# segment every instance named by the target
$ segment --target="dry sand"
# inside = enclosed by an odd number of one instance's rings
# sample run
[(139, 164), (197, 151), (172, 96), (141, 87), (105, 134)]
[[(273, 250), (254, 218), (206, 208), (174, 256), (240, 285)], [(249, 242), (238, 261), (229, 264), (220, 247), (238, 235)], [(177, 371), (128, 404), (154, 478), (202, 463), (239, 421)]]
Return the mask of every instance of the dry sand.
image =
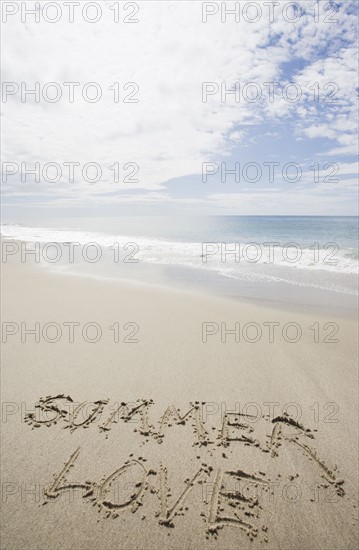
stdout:
[[(40, 267), (14, 261), (2, 265), (3, 283), (2, 323), (16, 322), (19, 330), (2, 345), (2, 549), (198, 549), (266, 548), (271, 549), (357, 549), (357, 483), (358, 397), (356, 327), (355, 320), (269, 309), (222, 299), (129, 284), (53, 274)], [(264, 330), (259, 342), (235, 342), (232, 335), (222, 344), (219, 332), (202, 342), (202, 322), (222, 323), (258, 323)], [(21, 322), (29, 327), (38, 321), (41, 330), (51, 321), (63, 327), (59, 342), (47, 343), (41, 333), (39, 344), (30, 335), (21, 343)], [(280, 332), (287, 322), (297, 322), (304, 333), (297, 343), (286, 342)], [(89, 343), (82, 338), (81, 330), (88, 322), (97, 322), (103, 332), (99, 342)], [(280, 322), (273, 344), (269, 342), (265, 322)], [(122, 328), (127, 323), (138, 324), (137, 342), (122, 342), (134, 327)], [(323, 343), (333, 328), (325, 323), (338, 324), (337, 343)], [(69, 343), (66, 322), (78, 322), (74, 343)], [(138, 414), (127, 418), (123, 403), (130, 403), (127, 413), (139, 405)], [(114, 331), (108, 328), (118, 322), (120, 342), (114, 343)], [(320, 325), (320, 342), (314, 342), (313, 323)], [(299, 423), (291, 424), (286, 412)], [(55, 336), (49, 327), (48, 338)], [(176, 416), (173, 406), (182, 411)]]

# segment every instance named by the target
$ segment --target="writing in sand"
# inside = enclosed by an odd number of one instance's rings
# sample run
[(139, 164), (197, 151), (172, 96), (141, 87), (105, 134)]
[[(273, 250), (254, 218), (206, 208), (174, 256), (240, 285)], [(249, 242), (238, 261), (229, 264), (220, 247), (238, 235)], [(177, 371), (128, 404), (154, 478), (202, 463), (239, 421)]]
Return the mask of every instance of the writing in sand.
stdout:
[[(290, 449), (302, 455), (305, 472), (320, 476), (312, 488), (310, 502), (318, 502), (319, 489), (325, 492), (328, 503), (345, 495), (344, 482), (338, 475), (337, 466), (329, 467), (316, 452), (314, 432), (285, 412), (277, 416), (267, 414), (253, 415), (246, 411), (225, 412), (220, 415), (217, 425), (208, 426), (203, 414), (205, 402), (191, 402), (188, 410), (184, 413), (174, 405), (168, 405), (156, 421), (150, 420), (150, 411), (154, 404), (153, 399), (140, 399), (132, 403), (117, 403), (111, 407), (108, 399), (77, 403), (68, 395), (61, 394), (40, 398), (33, 411), (25, 415), (25, 421), (33, 428), (52, 427), (58, 424), (73, 433), (83, 429), (94, 428), (107, 439), (116, 424), (128, 422), (143, 446), (164, 443), (171, 430), (183, 430), (180, 426), (192, 425), (193, 435), (190, 439), (195, 457), (189, 454), (191, 471), (173, 498), (170, 486), (170, 477), (164, 455), (158, 464), (147, 465), (148, 457), (130, 455), (124, 462), (115, 464), (114, 470), (97, 481), (72, 481), (68, 479), (70, 472), (82, 459), (80, 447), (76, 448), (54, 475), (53, 481), (45, 486), (43, 505), (55, 500), (64, 494), (79, 490), (84, 500), (92, 503), (106, 517), (116, 518), (127, 511), (134, 513), (143, 508), (147, 500), (155, 498), (158, 503), (155, 514), (160, 525), (175, 528), (177, 519), (190, 509), (191, 495), (201, 487), (201, 506), (196, 506), (196, 511), (204, 521), (207, 536), (217, 536), (220, 529), (229, 526), (238, 528), (247, 534), (250, 540), (255, 539), (268, 542), (268, 526), (264, 524), (261, 515), (266, 506), (271, 506), (277, 487), (285, 488), (287, 498), (293, 502), (298, 498), (298, 486), (299, 473), (280, 471), (273, 476), (271, 465), (280, 455), (283, 448)], [(247, 453), (264, 453), (263, 458), (267, 467), (257, 472), (249, 470), (247, 461), (246, 468), (240, 463), (244, 448)], [(119, 493), (118, 487), (127, 488), (127, 494)], [(76, 467), (70, 475), (74, 479)], [(184, 449), (181, 465), (186, 456)], [(238, 455), (238, 445), (242, 451)]]

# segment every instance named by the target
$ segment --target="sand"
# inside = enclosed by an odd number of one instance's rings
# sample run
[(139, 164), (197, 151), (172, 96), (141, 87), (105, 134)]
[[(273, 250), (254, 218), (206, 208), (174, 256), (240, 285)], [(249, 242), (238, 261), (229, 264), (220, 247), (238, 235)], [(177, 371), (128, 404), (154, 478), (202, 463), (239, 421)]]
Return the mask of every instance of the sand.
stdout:
[[(2, 549), (182, 549), (186, 548), (357, 549), (358, 399), (356, 324), (354, 319), (256, 306), (214, 297), (132, 284), (56, 274), (38, 265), (22, 264), (14, 258), (3, 266), (2, 331), (14, 330), (2, 347)], [(281, 332), (287, 323), (300, 325), (303, 334), (297, 342), (286, 341)], [(233, 335), (221, 342), (221, 322), (232, 328), (240, 322), (239, 343)], [(39, 323), (39, 342), (23, 330)], [(269, 341), (268, 323), (278, 322), (273, 342)], [(103, 331), (97, 342), (89, 342), (97, 333), (88, 323), (95, 323)], [(69, 343), (69, 323), (81, 323), (74, 328), (74, 341)], [(212, 333), (203, 343), (203, 322)], [(259, 324), (263, 336), (255, 343), (255, 331)], [(287, 339), (294, 339), (292, 329), (287, 326)], [(318, 343), (314, 331), (320, 326)], [(339, 342), (323, 342), (324, 337)]]

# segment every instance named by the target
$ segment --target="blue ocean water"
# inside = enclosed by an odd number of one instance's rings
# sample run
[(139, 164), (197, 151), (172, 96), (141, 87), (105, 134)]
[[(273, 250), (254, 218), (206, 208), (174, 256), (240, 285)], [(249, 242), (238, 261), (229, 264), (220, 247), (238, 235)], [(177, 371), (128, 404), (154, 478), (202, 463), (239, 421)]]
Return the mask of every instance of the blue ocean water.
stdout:
[[(40, 243), (42, 264), (60, 271), (104, 278), (132, 280), (155, 285), (185, 288), (190, 291), (213, 292), (220, 295), (257, 300), (351, 308), (358, 293), (358, 217), (268, 216), (216, 216), (178, 217), (145, 217), (54, 219), (42, 223), (41, 227), (10, 224), (2, 225), (2, 236), (32, 243)], [(74, 262), (69, 261), (69, 243), (77, 243), (73, 250)], [(101, 249), (100, 259), (92, 261), (96, 254), (96, 247), (87, 243), (96, 243)], [(61, 255), (52, 247), (45, 243), (57, 243), (62, 249)]]

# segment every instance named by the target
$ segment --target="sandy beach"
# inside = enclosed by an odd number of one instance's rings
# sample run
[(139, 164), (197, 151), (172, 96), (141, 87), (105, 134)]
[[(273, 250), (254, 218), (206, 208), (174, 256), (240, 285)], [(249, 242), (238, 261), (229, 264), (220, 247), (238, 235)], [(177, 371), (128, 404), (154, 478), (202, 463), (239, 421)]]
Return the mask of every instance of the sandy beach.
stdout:
[(359, 550), (359, 450), (358, 133), (358, 0), (248, 1), (153, 0), (84, 2), (1, 1), (0, 5), (2, 42), (1, 129), (1, 372), (1, 507), (0, 550)]
[[(261, 307), (221, 298), (133, 284), (54, 274), (37, 265), (23, 264), (15, 258), (3, 264), (2, 350), (2, 508), (3, 522), (2, 549), (59, 549), (181, 549), (186, 548), (357, 549), (357, 370), (356, 323), (354, 319)], [(37, 335), (25, 331), (36, 328)]]

